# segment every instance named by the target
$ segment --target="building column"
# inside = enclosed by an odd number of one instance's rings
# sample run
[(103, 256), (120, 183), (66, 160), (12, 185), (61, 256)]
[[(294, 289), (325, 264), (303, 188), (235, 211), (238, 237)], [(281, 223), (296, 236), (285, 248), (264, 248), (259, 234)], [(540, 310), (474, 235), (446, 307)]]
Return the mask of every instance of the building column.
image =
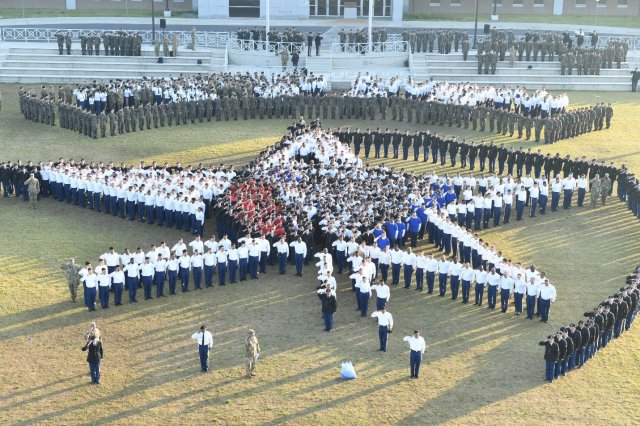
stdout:
[(392, 21), (396, 23), (398, 23), (402, 22), (403, 18), (403, 14), (404, 2), (403, 0), (393, 0), (391, 14), (392, 12)]

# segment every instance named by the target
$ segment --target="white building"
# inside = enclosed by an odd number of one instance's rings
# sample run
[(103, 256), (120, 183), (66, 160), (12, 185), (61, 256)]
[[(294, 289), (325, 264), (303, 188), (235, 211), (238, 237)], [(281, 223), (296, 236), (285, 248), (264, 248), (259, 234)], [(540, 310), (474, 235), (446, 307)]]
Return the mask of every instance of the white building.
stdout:
[[(272, 19), (307, 19), (317, 17), (344, 17), (347, 8), (347, 16), (367, 17), (369, 10), (369, 1), (374, 1), (374, 17), (391, 18), (395, 21), (401, 21), (404, 1), (400, 0), (270, 0), (270, 14)], [(202, 18), (265, 18), (266, 0), (198, 0), (198, 16)], [(353, 15), (348, 14), (353, 11)]]

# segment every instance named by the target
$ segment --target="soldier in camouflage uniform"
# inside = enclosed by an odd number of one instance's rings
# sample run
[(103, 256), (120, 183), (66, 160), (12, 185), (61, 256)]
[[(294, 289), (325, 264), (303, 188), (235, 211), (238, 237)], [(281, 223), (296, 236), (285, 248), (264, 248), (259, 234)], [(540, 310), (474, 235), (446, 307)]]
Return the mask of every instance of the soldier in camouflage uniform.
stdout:
[(67, 278), (68, 284), (69, 289), (72, 302), (75, 302), (77, 297), (77, 289), (80, 283), (80, 279), (79, 274), (81, 268), (75, 262), (72, 257), (67, 263), (60, 265), (60, 269), (64, 270)]
[(251, 378), (256, 375), (254, 372), (257, 360), (258, 360), (261, 349), (260, 350), (260, 345), (255, 335), (254, 330), (250, 329), (247, 336), (244, 341), (245, 350), (246, 368), (246, 374), (247, 378)]

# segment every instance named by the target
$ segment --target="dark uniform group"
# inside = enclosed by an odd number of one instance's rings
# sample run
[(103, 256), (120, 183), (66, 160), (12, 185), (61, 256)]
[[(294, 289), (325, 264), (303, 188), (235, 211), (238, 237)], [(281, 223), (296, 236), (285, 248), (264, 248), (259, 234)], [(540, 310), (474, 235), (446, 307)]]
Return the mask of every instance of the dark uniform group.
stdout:
[[(288, 43), (292, 43), (287, 46), (288, 50), (288, 54), (301, 53), (305, 39), (305, 35), (294, 27), (290, 28), (285, 28), (281, 34), (276, 28), (271, 28), (267, 35), (266, 27), (253, 27), (252, 29), (246, 28), (239, 28), (236, 32), (236, 36), (238, 40), (242, 40), (246, 42), (253, 42), (256, 44), (253, 46), (254, 50), (259, 42), (265, 42), (268, 34), (269, 46), (269, 50), (275, 51), (275, 44), (279, 42)], [(245, 44), (245, 50), (250, 48), (249, 44)]]
[[(348, 32), (342, 29), (338, 32), (338, 38), (342, 51), (351, 51), (351, 46), (354, 46), (355, 50), (360, 53), (365, 54), (366, 50), (363, 45), (369, 42), (367, 29), (362, 28), (354, 30), (352, 27)], [(385, 28), (372, 28), (372, 42), (374, 46), (374, 51), (376, 44), (380, 46), (380, 51), (385, 51), (384, 43), (388, 41), (388, 34)]]
[(539, 343), (545, 348), (544, 358), (546, 366), (545, 380), (551, 382), (576, 368), (580, 368), (602, 349), (606, 348), (611, 339), (619, 337), (631, 327), (637, 314), (640, 292), (637, 287), (639, 277), (638, 268), (627, 279), (627, 285), (601, 303), (592, 310), (585, 313), (586, 320), (580, 320), (577, 325), (573, 323), (566, 327), (561, 327), (558, 333), (549, 336)]
[[(123, 30), (113, 31), (105, 31), (101, 33), (95, 32), (80, 32), (79, 37), (82, 55), (100, 55), (101, 47), (102, 42), (104, 56), (141, 56), (142, 35), (138, 32), (132, 33)], [(67, 32), (57, 31), (55, 35), (57, 42), (60, 56), (62, 55), (66, 46), (67, 55), (71, 55), (72, 33), (68, 31)]]
[(585, 36), (580, 32), (575, 35), (575, 42), (568, 31), (563, 33), (546, 31), (541, 35), (537, 32), (528, 30), (523, 37), (515, 37), (513, 30), (506, 31), (498, 30), (494, 27), (490, 32), (490, 36), (478, 43), (478, 74), (483, 68), (486, 75), (490, 69), (494, 75), (498, 61), (504, 61), (507, 53), (510, 52), (511, 56), (510, 60), (542, 62), (556, 59), (560, 61), (561, 69), (561, 75), (572, 75), (575, 68), (577, 75), (600, 75), (600, 69), (612, 69), (614, 61), (617, 69), (621, 68), (621, 63), (626, 61), (629, 46), (625, 40), (609, 40), (606, 46), (598, 47), (599, 35), (595, 31), (590, 35), (592, 44), (588, 48), (585, 43)]
[(453, 51), (458, 52), (461, 47), (466, 59), (469, 48), (469, 36), (467, 32), (462, 30), (441, 30), (437, 31), (431, 30), (419, 30), (410, 32), (405, 29), (402, 33), (402, 40), (408, 43), (413, 53), (433, 53), (435, 47), (438, 53), (443, 54), (448, 54)]

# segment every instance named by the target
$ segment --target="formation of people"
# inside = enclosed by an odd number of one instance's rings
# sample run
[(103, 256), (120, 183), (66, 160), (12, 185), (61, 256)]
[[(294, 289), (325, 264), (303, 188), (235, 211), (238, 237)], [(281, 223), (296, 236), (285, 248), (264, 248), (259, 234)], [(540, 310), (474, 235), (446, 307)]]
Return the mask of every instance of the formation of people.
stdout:
[(295, 72), (269, 75), (263, 73), (245, 74), (215, 74), (205, 78), (198, 76), (184, 76), (173, 79), (150, 79), (123, 81), (113, 81), (107, 84), (77, 85), (60, 85), (56, 92), (53, 87), (42, 86), (39, 92), (35, 89), (19, 88), (19, 95), (21, 112), (26, 119), (55, 127), (57, 114), (59, 126), (94, 139), (159, 128), (215, 121), (264, 118), (287, 118), (308, 112), (320, 114), (320, 99), (326, 91), (327, 83), (323, 76)]
[[(142, 44), (142, 35), (138, 32), (129, 32), (121, 29), (116, 31), (90, 32), (81, 32), (78, 37), (82, 55), (100, 55), (102, 43), (102, 51), (105, 56), (141, 56)], [(56, 39), (60, 56), (64, 54), (65, 50), (68, 55), (70, 55), (73, 41), (73, 34), (69, 31), (57, 31), (54, 35)]]
[[(282, 274), (289, 262), (296, 264), (296, 276), (302, 276), (302, 265), (297, 269), (299, 241), (288, 243), (282, 238), (272, 245), (265, 235), (254, 238), (247, 236), (233, 242), (225, 235), (217, 241), (214, 235), (206, 241), (197, 236), (186, 245), (182, 239), (172, 246), (167, 245), (164, 241), (157, 245), (152, 244), (146, 252), (139, 246), (133, 252), (126, 248), (119, 254), (112, 246), (101, 256), (95, 265), (88, 260), (81, 266), (73, 258), (59, 267), (65, 272), (72, 302), (76, 301), (80, 284), (83, 286), (83, 302), (89, 311), (95, 311), (97, 300), (102, 309), (108, 309), (113, 295), (113, 305), (118, 306), (123, 305), (123, 298), (127, 298), (129, 303), (137, 303), (139, 288), (145, 300), (175, 295), (214, 286), (214, 275), (219, 286), (258, 279), (259, 275), (267, 272), (267, 264), (275, 265), (276, 261), (284, 263), (278, 266)], [(281, 252), (286, 249), (286, 253), (281, 260)], [(302, 241), (300, 248), (307, 250)], [(291, 256), (289, 261), (289, 250), (291, 246)], [(272, 249), (277, 256), (271, 256)]]
[(128, 167), (123, 164), (78, 162), (61, 160), (38, 164), (37, 168), (31, 163), (16, 167), (3, 163), (0, 167), (0, 173), (6, 197), (15, 191), (16, 196), (22, 195), (25, 200), (36, 199), (30, 193), (27, 170), (33, 170), (40, 189), (36, 196), (51, 197), (55, 200), (99, 213), (104, 213), (133, 221), (179, 229), (202, 236), (204, 220), (211, 215), (210, 208), (212, 199), (221, 195), (229, 186), (236, 174), (232, 166), (207, 167), (203, 165), (182, 167), (180, 163), (173, 165), (152, 163), (148, 165), (144, 162)]
[(613, 295), (606, 299), (591, 310), (584, 313), (585, 319), (560, 328), (558, 332), (549, 336), (539, 344), (545, 347), (544, 357), (545, 363), (545, 380), (550, 383), (575, 369), (579, 369), (596, 354), (607, 347), (612, 338), (617, 338), (624, 334), (632, 325), (637, 315), (640, 292), (637, 285), (640, 280), (640, 268), (636, 268), (631, 275), (627, 277), (626, 285)]
[[(349, 52), (353, 49), (357, 53), (366, 54), (368, 47), (364, 45), (369, 43), (368, 30), (365, 28), (351, 28), (347, 31), (343, 28), (338, 31), (338, 40), (340, 44), (340, 50), (344, 52)], [(375, 51), (378, 46), (380, 51), (384, 51), (385, 47), (384, 43), (388, 42), (389, 36), (385, 28), (380, 28), (372, 27), (372, 41)]]

